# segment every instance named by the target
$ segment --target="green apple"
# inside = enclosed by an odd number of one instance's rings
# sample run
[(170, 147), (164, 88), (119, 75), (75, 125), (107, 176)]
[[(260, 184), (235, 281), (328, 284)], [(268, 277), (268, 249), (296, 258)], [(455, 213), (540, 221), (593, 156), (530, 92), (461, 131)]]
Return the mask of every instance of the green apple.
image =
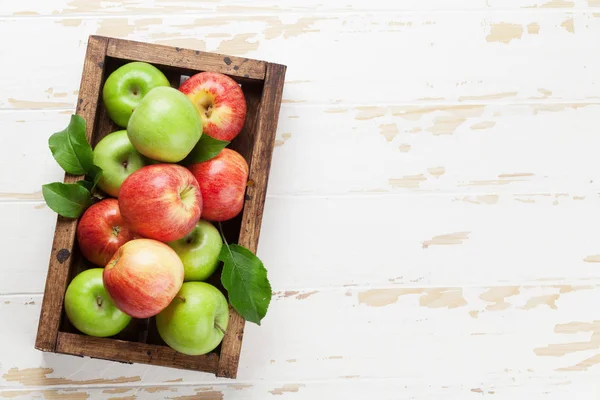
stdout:
[(140, 154), (133, 146), (129, 140), (126, 130), (121, 130), (109, 134), (99, 141), (94, 149), (93, 154), (93, 163), (102, 169), (103, 173), (98, 185), (102, 190), (111, 196), (118, 197), (120, 187), (124, 180), (134, 172), (148, 164), (149, 160)]
[(134, 109), (137, 107), (143, 97), (153, 88), (163, 86), (170, 86), (169, 81), (161, 71), (152, 65), (144, 62), (130, 62), (120, 67), (109, 75), (103, 87), (103, 100), (109, 116), (116, 124), (122, 127), (126, 127)]
[(185, 272), (184, 281), (203, 281), (210, 277), (215, 271), (219, 263), (218, 257), (222, 247), (223, 242), (218, 230), (209, 221), (200, 220), (193, 230), (186, 236), (182, 239), (167, 243), (179, 256), (183, 263)]
[(69, 320), (78, 330), (87, 335), (99, 337), (106, 337), (115, 335), (125, 328), (132, 318), (117, 308), (109, 297), (104, 287), (102, 278), (103, 274), (103, 268), (93, 268), (84, 271), (79, 274), (72, 280), (67, 289), (64, 301), (66, 314)]
[(202, 134), (202, 124), (195, 107), (183, 93), (171, 87), (157, 87), (149, 92), (142, 100), (131, 116), (127, 128), (129, 138), (134, 147), (142, 154), (154, 160), (174, 163), (183, 160), (191, 151), (199, 140)]
[(200, 355), (205, 354), (213, 350), (221, 343), (229, 321), (229, 312), (228, 303), (223, 293), (213, 286), (204, 282), (184, 282), (178, 294), (168, 306), (156, 316), (157, 329), (162, 339), (173, 349), (187, 355)]

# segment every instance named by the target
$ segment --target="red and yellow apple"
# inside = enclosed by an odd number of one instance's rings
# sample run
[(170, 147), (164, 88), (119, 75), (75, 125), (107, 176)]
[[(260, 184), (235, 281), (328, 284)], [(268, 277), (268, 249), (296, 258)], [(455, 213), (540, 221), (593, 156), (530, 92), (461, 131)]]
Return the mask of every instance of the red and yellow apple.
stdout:
[(227, 141), (231, 141), (239, 134), (243, 127), (246, 114), (246, 101), (241, 87), (232, 79), (226, 75), (213, 72), (201, 72), (190, 77), (179, 87), (180, 91), (186, 95), (197, 108), (203, 127), (203, 132), (216, 139)]
[(126, 178), (120, 188), (118, 202), (124, 221), (136, 232), (144, 237), (166, 242), (178, 240), (184, 237), (193, 230), (200, 218), (203, 204), (200, 188), (194, 176), (184, 167), (174, 164), (155, 164), (141, 168)]
[(225, 148), (216, 157), (204, 162), (193, 164), (188, 167), (196, 179), (200, 187), (203, 203), (202, 218), (211, 221), (225, 221), (233, 218), (239, 214), (243, 207), (249, 170), (247, 162), (240, 154), (233, 150)]
[(137, 318), (147, 318), (157, 314), (168, 306), (181, 288), (184, 277), (184, 268), (182, 262), (176, 252), (164, 243), (150, 239), (136, 239), (126, 243), (120, 247), (106, 266), (103, 273), (103, 283), (108, 294), (117, 308), (128, 315)]
[(77, 230), (77, 239), (80, 250), (84, 257), (93, 263), (99, 266), (104, 267), (120, 247), (127, 242), (135, 238), (136, 235), (124, 222), (121, 215), (117, 199), (105, 199), (88, 208), (79, 220)]

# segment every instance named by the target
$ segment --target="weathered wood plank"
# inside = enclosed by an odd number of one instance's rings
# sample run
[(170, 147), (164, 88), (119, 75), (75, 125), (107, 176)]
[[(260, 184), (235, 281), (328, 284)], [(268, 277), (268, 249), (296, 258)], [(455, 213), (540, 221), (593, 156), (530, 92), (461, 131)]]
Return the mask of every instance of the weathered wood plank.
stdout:
[[(550, 382), (564, 382), (579, 376), (598, 376), (598, 323), (594, 305), (600, 301), (600, 287), (594, 284), (576, 285), (561, 285), (462, 287), (435, 287), (415, 286), (411, 288), (383, 287), (344, 288), (317, 292), (276, 293), (269, 314), (260, 327), (247, 323), (238, 376), (239, 382), (300, 383), (307, 381), (345, 380), (347, 376), (357, 379), (400, 379), (407, 383), (422, 380), (435, 387), (465, 384), (470, 388), (493, 390), (494, 381), (508, 382), (512, 379), (537, 378)], [(183, 384), (235, 383), (230, 380), (215, 379), (212, 374), (142, 365), (132, 365), (66, 356), (42, 354), (29, 345), (34, 337), (40, 297), (4, 296), (0, 299), (0, 317), (11, 329), (4, 332), (1, 348), (0, 382), (4, 388), (56, 387), (155, 384), (180, 379)], [(318, 341), (314, 341), (315, 329), (319, 332)]]
[(261, 80), (265, 78), (266, 62), (224, 55), (177, 47), (149, 44), (144, 42), (116, 39), (110, 38), (106, 52), (108, 56), (120, 59), (142, 61), (164, 66), (201, 71), (212, 71), (227, 74), (233, 77)]
[[(600, 217), (600, 199), (595, 193), (587, 194), (582, 201), (577, 195), (564, 195), (560, 193), (456, 196), (449, 195), (331, 197), (327, 198), (295, 197), (267, 198), (258, 254), (265, 263), (274, 290), (317, 289), (347, 285), (385, 285), (391, 283), (400, 286), (426, 285), (533, 284), (548, 282), (559, 284), (584, 283), (589, 279), (600, 279), (598, 264), (600, 248), (596, 239), (600, 234), (600, 226), (591, 222)], [(0, 293), (42, 292), (55, 216), (47, 207), (36, 209), (37, 203), (0, 204), (0, 216), (10, 237), (0, 244), (4, 262)], [(40, 247), (34, 252), (23, 252), (30, 246)]]
[(353, 376), (325, 381), (298, 382), (293, 380), (278, 382), (245, 382), (193, 385), (161, 384), (142, 386), (129, 386), (94, 388), (80, 387), (64, 389), (49, 388), (45, 389), (8, 389), (0, 391), (0, 397), (19, 400), (40, 399), (83, 400), (87, 399), (102, 400), (133, 400), (137, 399), (162, 400), (166, 398), (226, 400), (253, 400), (274, 396), (278, 399), (291, 400), (311, 400), (319, 398), (342, 398), (352, 400), (360, 400), (371, 397), (380, 400), (411, 400), (416, 398), (425, 400), (454, 399), (479, 400), (486, 397), (491, 397), (496, 400), (511, 400), (518, 398), (553, 400), (563, 400), (576, 393), (577, 399), (588, 400), (596, 400), (600, 393), (597, 388), (596, 375), (540, 377), (529, 371), (515, 376), (496, 376), (488, 378), (466, 378), (458, 382), (449, 380), (442, 384), (431, 385), (424, 377), (420, 380), (398, 378), (376, 379), (360, 379)]
[(70, 355), (85, 356), (121, 362), (152, 364), (166, 367), (208, 371), (217, 371), (218, 356), (213, 353), (203, 356), (188, 356), (177, 352), (169, 347), (135, 342), (129, 342), (107, 338), (94, 338), (85, 335), (59, 332), (56, 348), (56, 352)]
[[(271, 61), (291, 66), (286, 76), (291, 85), (286, 85), (284, 101), (322, 104), (340, 102), (369, 106), (394, 103), (419, 102), (435, 99), (450, 102), (528, 102), (541, 96), (553, 101), (598, 101), (596, 70), (600, 70), (600, 61), (593, 49), (600, 32), (600, 20), (595, 13), (558, 9), (543, 13), (538, 7), (518, 12), (376, 13), (322, 14), (309, 11), (291, 15), (175, 15), (76, 19), (44, 18), (6, 19), (0, 25), (0, 34), (5, 37), (20, 37), (19, 41), (3, 41), (0, 45), (0, 54), (5, 54), (0, 108), (63, 108), (74, 104), (76, 96), (72, 94), (78, 85), (85, 40), (89, 34), (99, 34), (126, 39), (146, 41)], [(37, 79), (8, 79), (12, 77), (33, 76)], [(45, 35), (29, 35), (34, 31), (44, 31)], [(36, 47), (35, 55), (23, 50)], [(330, 60), (325, 63), (314, 63), (315, 59)], [(354, 77), (353, 84), (348, 84), (348, 77)], [(52, 87), (54, 94), (44, 93)], [(381, 54), (390, 54), (385, 60)]]
[[(582, 105), (574, 104), (488, 105), (467, 109), (462, 106), (431, 105), (418, 107), (394, 105), (366, 110), (354, 107), (338, 106), (309, 107), (284, 103), (280, 116), (268, 191), (269, 196), (290, 195), (316, 196), (445, 193), (467, 196), (525, 193), (568, 193), (572, 196), (583, 196), (600, 191), (600, 160), (597, 156), (600, 104)], [(61, 170), (52, 157), (47, 147), (47, 136), (67, 126), (69, 113), (23, 111), (16, 113), (0, 112), (0, 122), (5, 129), (0, 150), (0, 201), (26, 200), (41, 201), (41, 184), (61, 179)], [(435, 129), (445, 129), (446, 134), (434, 134)], [(12, 170), (17, 170), (21, 178), (15, 179)]]
[[(0, 54), (7, 55), (0, 84), (0, 123), (4, 127), (0, 149), (0, 217), (10, 233), (0, 246), (4, 259), (0, 292), (42, 291), (55, 215), (39, 203), (39, 185), (63, 177), (46, 149), (47, 136), (65, 125), (53, 114), (15, 113), (10, 123), (2, 118), (12, 109), (74, 109), (86, 34), (97, 33), (272, 60), (291, 65), (285, 99), (283, 106), (259, 251), (268, 268), (276, 292), (270, 314), (261, 328), (248, 324), (240, 367), (241, 387), (204, 374), (140, 365), (126, 365), (36, 352), (33, 347), (41, 297), (13, 296), (0, 298), (0, 319), (7, 327), (0, 342), (2, 398), (157, 398), (186, 396), (222, 399), (261, 398), (464, 398), (594, 399), (598, 397), (598, 329), (594, 305), (598, 303), (598, 232), (593, 223), (598, 207), (597, 123), (599, 58), (593, 50), (600, 30), (596, 0), (386, 1), (335, 0), (321, 4), (288, 0), (274, 4), (271, 0), (188, 3), (165, 1), (129, 0), (116, 4), (97, 1), (53, 0), (41, 3), (26, 0), (0, 4), (2, 36), (20, 38), (0, 43)], [(331, 61), (332, 47), (341, 56)], [(381, 61), (380, 54), (394, 55)]]
[(182, 2), (142, 0), (127, 0), (109, 6), (99, 0), (88, 0), (84, 2), (69, 0), (55, 0), (39, 3), (34, 0), (24, 0), (17, 3), (7, 2), (0, 5), (0, 15), (15, 17), (35, 17), (39, 15), (81, 16), (98, 15), (162, 15), (181, 12), (196, 13), (225, 13), (232, 14), (267, 13), (274, 14), (307, 11), (332, 12), (341, 13), (351, 11), (434, 11), (497, 10), (518, 12), (531, 8), (538, 8), (542, 10), (555, 9), (575, 9), (594, 6), (593, 0), (567, 0), (561, 1), (539, 0), (458, 0), (450, 2), (443, 0), (407, 0), (391, 3), (385, 0), (331, 0), (325, 3), (315, 0), (306, 1), (298, 0), (277, 1), (273, 0), (260, 0), (249, 2), (245, 0), (228, 0), (224, 2)]

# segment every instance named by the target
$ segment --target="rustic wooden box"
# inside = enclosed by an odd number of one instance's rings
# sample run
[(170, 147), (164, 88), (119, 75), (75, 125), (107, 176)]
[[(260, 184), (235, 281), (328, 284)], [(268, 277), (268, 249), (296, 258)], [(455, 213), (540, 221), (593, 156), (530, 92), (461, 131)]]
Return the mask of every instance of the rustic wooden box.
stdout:
[[(242, 154), (249, 164), (249, 180), (243, 212), (236, 219), (226, 222), (223, 227), (229, 241), (239, 243), (256, 253), (286, 69), (283, 65), (174, 47), (137, 42), (99, 36), (89, 36), (76, 113), (87, 121), (87, 137), (93, 147), (104, 135), (119, 129), (108, 117), (101, 96), (104, 81), (113, 70), (130, 61), (142, 61), (151, 63), (163, 71), (175, 88), (179, 86), (181, 78), (202, 71), (212, 71), (226, 74), (240, 83), (247, 100), (247, 115), (244, 129), (229, 146)], [(201, 356), (190, 356), (179, 353), (167, 346), (158, 335), (153, 318), (142, 320), (134, 319), (124, 331), (112, 338), (96, 338), (79, 333), (69, 322), (64, 313), (63, 300), (68, 283), (78, 273), (93, 266), (80, 256), (75, 237), (77, 221), (58, 216), (35, 346), (38, 350), (131, 363), (143, 363), (209, 372), (222, 377), (236, 378), (245, 320), (230, 306), (230, 320), (226, 334), (220, 346), (211, 353)], [(82, 177), (65, 174), (64, 182), (74, 182)], [(217, 278), (211, 282), (223, 290)]]

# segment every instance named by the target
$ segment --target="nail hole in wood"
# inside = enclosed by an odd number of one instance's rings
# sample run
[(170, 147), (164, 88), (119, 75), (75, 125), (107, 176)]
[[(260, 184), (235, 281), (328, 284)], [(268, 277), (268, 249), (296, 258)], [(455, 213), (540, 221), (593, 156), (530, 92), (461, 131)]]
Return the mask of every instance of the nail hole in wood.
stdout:
[(60, 264), (64, 263), (70, 256), (70, 254), (71, 254), (69, 250), (65, 248), (62, 248), (64, 249), (59, 250), (56, 256), (57, 259)]

